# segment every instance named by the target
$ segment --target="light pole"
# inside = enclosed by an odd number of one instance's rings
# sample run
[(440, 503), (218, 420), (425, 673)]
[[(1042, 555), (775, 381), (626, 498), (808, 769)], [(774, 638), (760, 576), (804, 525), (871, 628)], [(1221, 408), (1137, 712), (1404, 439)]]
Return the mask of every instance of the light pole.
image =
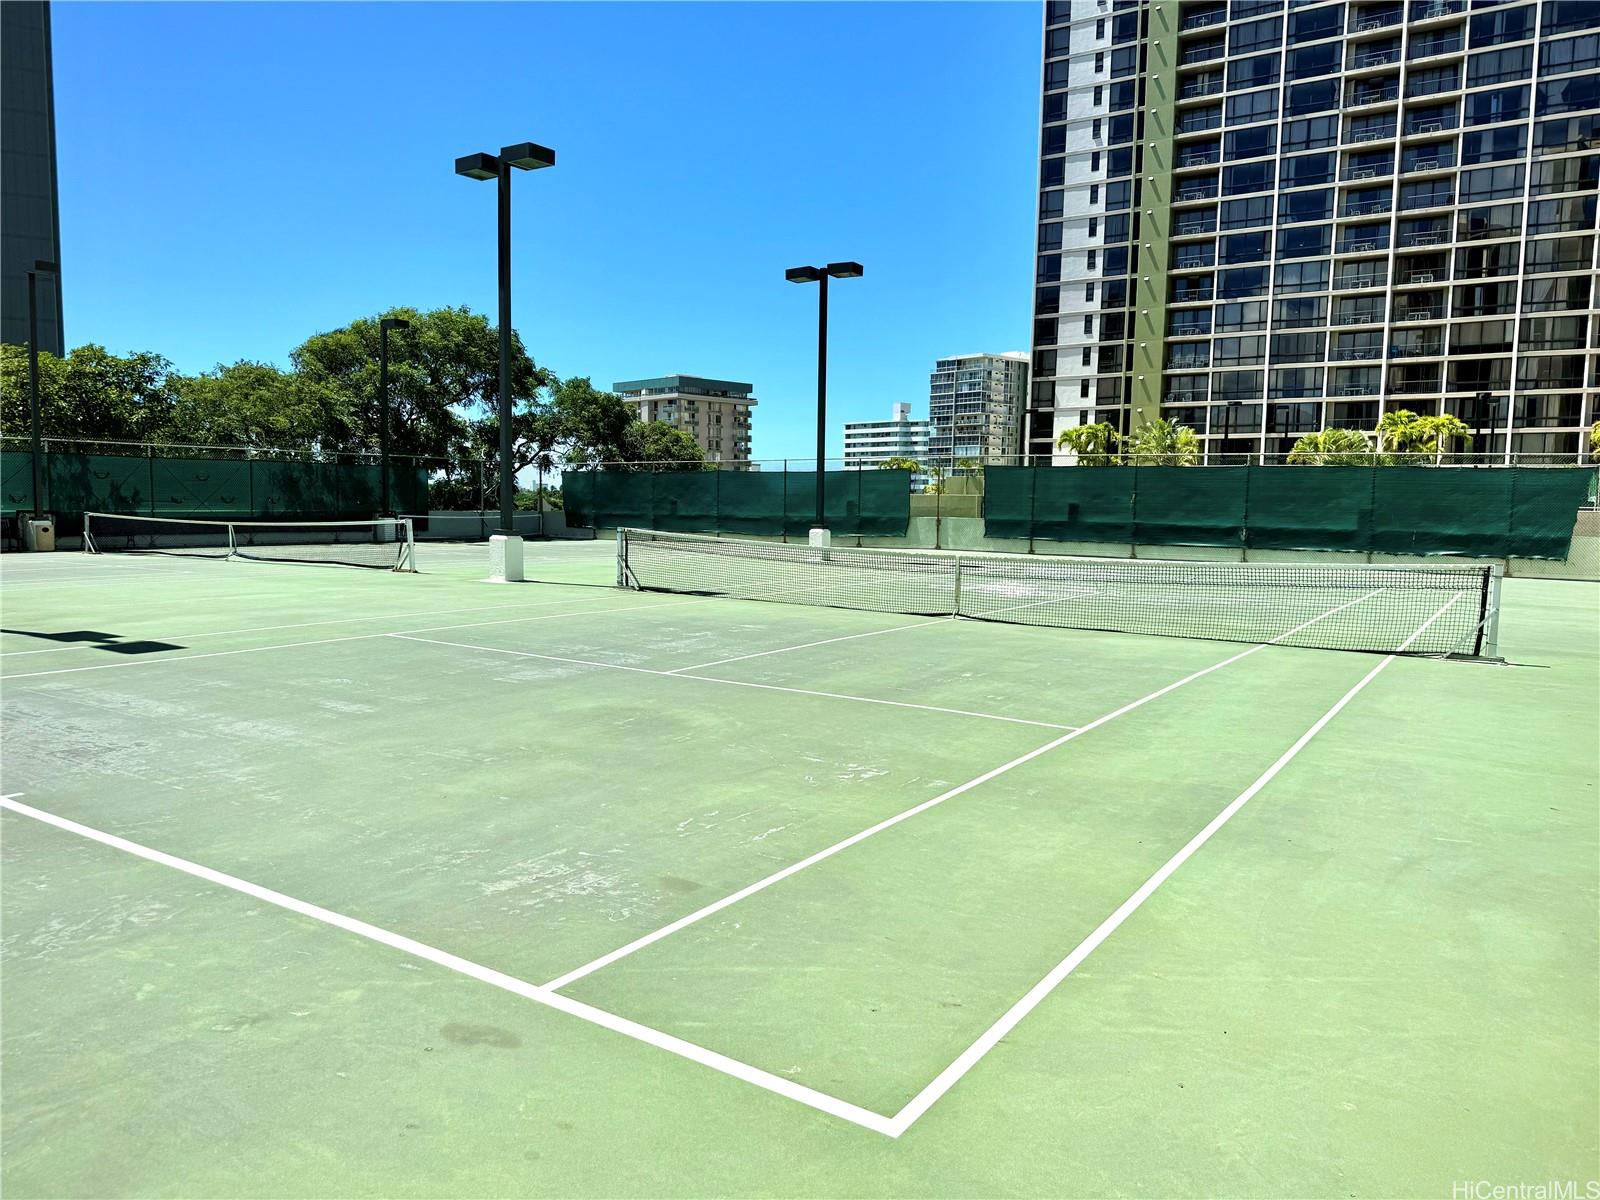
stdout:
[(531, 170), (554, 166), (555, 151), (530, 142), (503, 147), (499, 155), (480, 153), (458, 158), (455, 164), (456, 174), (482, 181), (495, 178), (498, 182), (498, 235), (497, 244), (499, 311), (499, 398), (501, 534), (508, 537), (514, 536), (513, 514), (515, 481), (512, 467), (511, 339), (512, 335), (511, 297), (511, 251), (510, 232), (511, 210), (511, 169)]
[(815, 531), (825, 531), (825, 463), (827, 342), (828, 320), (828, 278), (859, 278), (865, 273), (861, 263), (845, 261), (830, 263), (822, 267), (803, 266), (787, 269), (784, 276), (791, 283), (819, 283), (817, 393), (817, 447)]
[(57, 263), (38, 259), (26, 273), (28, 285), (28, 313), (29, 327), (28, 350), (31, 439), (33, 514), (36, 519), (43, 515), (42, 473), (43, 459), (40, 422), (40, 409), (38, 387), (38, 349), (37, 278), (41, 275), (57, 276)]
[(380, 515), (388, 517), (394, 515), (391, 505), (389, 451), (390, 423), (390, 400), (388, 380), (388, 336), (390, 331), (409, 328), (410, 322), (405, 318), (388, 317), (380, 319), (380, 377), (379, 381), (380, 401)]

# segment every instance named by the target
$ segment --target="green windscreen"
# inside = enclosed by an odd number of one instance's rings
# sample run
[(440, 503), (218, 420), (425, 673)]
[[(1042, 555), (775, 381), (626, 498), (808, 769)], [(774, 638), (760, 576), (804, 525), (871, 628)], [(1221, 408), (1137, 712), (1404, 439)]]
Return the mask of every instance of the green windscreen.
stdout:
[[(44, 495), (41, 508), (70, 523), (85, 511), (178, 518), (335, 519), (370, 517), (381, 510), (381, 468), (375, 464), (341, 464), (133, 455), (101, 455), (46, 451), (43, 472)], [(0, 456), (0, 485), (4, 512), (32, 511), (31, 452), (8, 452)], [(391, 465), (389, 508), (402, 513), (426, 512), (429, 474), (426, 467)]]
[(1585, 468), (1255, 467), (994, 467), (986, 469), (985, 533), (993, 537), (1047, 540), (1493, 557), (1566, 558), (1578, 510), (1592, 489), (1595, 471)]
[[(629, 527), (683, 532), (730, 533), (757, 536), (803, 536), (816, 522), (816, 472), (704, 471), (598, 471), (566, 472), (562, 481), (567, 524), (600, 528)], [(910, 473), (904, 470), (827, 471), (824, 481), (826, 526), (840, 535), (904, 536), (909, 522)]]

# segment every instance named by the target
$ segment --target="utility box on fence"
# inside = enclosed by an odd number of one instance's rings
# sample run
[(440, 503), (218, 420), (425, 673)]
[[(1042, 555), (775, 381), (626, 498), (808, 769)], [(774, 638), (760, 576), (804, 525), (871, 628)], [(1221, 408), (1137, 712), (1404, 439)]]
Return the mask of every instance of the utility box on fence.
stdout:
[(45, 516), (40, 518), (24, 518), (21, 523), (25, 547), (30, 551), (55, 551), (55, 537), (54, 522), (51, 517)]

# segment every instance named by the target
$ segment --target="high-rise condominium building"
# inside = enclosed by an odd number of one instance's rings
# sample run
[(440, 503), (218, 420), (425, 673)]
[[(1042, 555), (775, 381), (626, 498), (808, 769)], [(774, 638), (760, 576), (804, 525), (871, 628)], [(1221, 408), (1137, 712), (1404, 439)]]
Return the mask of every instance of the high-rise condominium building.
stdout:
[(613, 388), (634, 410), (640, 420), (661, 420), (687, 431), (701, 447), (710, 462), (749, 462), (751, 445), (751, 409), (758, 401), (751, 396), (752, 384), (682, 375), (669, 376), (613, 383)]
[(1197, 429), (1210, 452), (1283, 452), (1302, 434), (1328, 426), (1372, 429), (1387, 409), (1454, 414), (1474, 431), (1472, 449), (1500, 454), (1573, 454), (1600, 407), (1600, 318), (1596, 314), (1596, 198), (1600, 172), (1600, 1), (1573, 0), (1050, 0), (1045, 5), (1041, 166), (1028, 447), (1043, 454), (1063, 427), (1104, 419), (1122, 427), (1163, 415)]
[[(56, 142), (54, 119), (50, 5), (42, 0), (9, 0), (0, 7), (0, 104), (4, 114), (4, 135), (0, 139), (0, 282), (0, 342), (24, 345), (29, 335), (27, 272), (37, 260), (60, 264)], [(59, 276), (41, 275), (37, 281), (37, 314), (40, 349), (61, 357), (64, 343)]]
[(930, 378), (929, 453), (934, 461), (969, 458), (977, 459), (1015, 456), (1021, 452), (1023, 416), (1028, 397), (1029, 356), (1021, 351), (998, 354), (974, 354), (938, 359)]
[[(890, 459), (905, 458), (924, 464), (929, 452), (929, 421), (911, 419), (911, 403), (895, 403), (891, 421), (846, 422), (844, 426), (844, 447), (846, 468), (874, 467)], [(920, 487), (928, 478), (921, 474), (914, 476), (913, 484)]]

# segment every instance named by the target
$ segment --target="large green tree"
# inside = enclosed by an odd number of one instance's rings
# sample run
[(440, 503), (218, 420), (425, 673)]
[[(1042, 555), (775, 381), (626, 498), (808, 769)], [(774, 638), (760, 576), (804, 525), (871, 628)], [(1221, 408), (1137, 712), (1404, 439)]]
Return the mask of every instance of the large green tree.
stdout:
[[(41, 429), (46, 436), (68, 439), (119, 441), (171, 439), (176, 377), (168, 360), (142, 351), (121, 357), (93, 344), (75, 348), (63, 360), (42, 351), (38, 359)], [(22, 346), (0, 346), (0, 423), (9, 437), (27, 436), (30, 425), (27, 351)]]
[(310, 450), (343, 445), (351, 435), (352, 417), (344, 396), (334, 389), (313, 382), (297, 372), (287, 372), (270, 364), (242, 361), (193, 377), (177, 377), (174, 384), (175, 400), (171, 429), (175, 440), (210, 445), (232, 445)]

